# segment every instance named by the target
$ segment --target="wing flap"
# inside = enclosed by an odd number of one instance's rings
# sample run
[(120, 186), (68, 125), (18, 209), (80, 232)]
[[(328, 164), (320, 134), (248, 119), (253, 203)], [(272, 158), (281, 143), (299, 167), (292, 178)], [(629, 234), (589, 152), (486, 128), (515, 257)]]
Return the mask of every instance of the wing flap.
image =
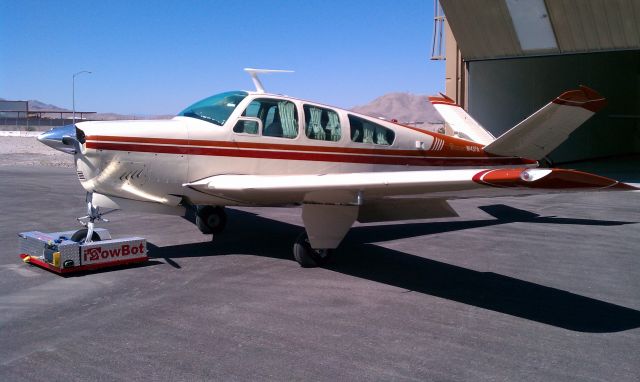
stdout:
[(456, 217), (459, 216), (456, 212), (445, 199), (429, 199), (403, 198), (386, 198), (364, 203), (360, 208), (357, 220), (362, 223), (382, 222), (389, 221), (421, 219), (426, 219)]

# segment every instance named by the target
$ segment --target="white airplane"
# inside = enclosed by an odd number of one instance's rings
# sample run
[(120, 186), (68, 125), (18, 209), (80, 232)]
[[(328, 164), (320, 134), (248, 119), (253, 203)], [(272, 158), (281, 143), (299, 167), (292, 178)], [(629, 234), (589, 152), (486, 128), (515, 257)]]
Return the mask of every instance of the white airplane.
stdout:
[(572, 170), (540, 167), (539, 162), (568, 137), (570, 133), (606, 105), (605, 99), (590, 88), (567, 91), (496, 139), (446, 96), (429, 98), (446, 122), (443, 134), (379, 119), (334, 107), (282, 95), (266, 93), (257, 75), (271, 70), (246, 69), (252, 76), (257, 91), (231, 91), (211, 96), (188, 107), (171, 120), (135, 121), (91, 121), (55, 128), (40, 135), (37, 140), (56, 149), (73, 154), (79, 180), (87, 194), (88, 228), (77, 232), (76, 240), (100, 240), (93, 230), (93, 223), (102, 219), (100, 208), (134, 210), (181, 215), (195, 213), (195, 223), (203, 233), (220, 233), (226, 224), (225, 206), (301, 206), (305, 229), (293, 246), (294, 257), (304, 268), (322, 265), (342, 240), (355, 221), (370, 222), (457, 216), (447, 201), (460, 198), (526, 195), (554, 192), (604, 190), (635, 190), (633, 186), (595, 175)]

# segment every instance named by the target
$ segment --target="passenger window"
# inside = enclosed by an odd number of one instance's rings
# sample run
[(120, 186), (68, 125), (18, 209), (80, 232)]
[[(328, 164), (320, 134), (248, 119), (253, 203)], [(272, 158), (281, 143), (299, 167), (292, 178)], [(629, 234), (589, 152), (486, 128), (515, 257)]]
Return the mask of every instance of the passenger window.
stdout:
[(392, 130), (367, 120), (351, 115), (348, 116), (351, 133), (351, 139), (353, 142), (374, 144), (381, 145), (391, 145), (395, 139), (395, 134)]
[(254, 134), (258, 134), (259, 130), (259, 125), (257, 121), (248, 120), (244, 120), (240, 119), (236, 124), (233, 129), (233, 131), (237, 133)]
[(305, 132), (307, 137), (311, 139), (330, 141), (339, 141), (341, 136), (341, 128), (338, 115), (335, 111), (310, 105), (305, 105), (303, 106), (305, 117), (306, 127)]
[[(295, 138), (298, 134), (298, 116), (297, 109), (294, 103), (285, 100), (267, 99), (256, 99), (250, 103), (243, 113), (241, 117), (253, 117), (262, 121), (262, 135), (267, 136), (287, 138)], [(258, 125), (257, 121), (241, 120), (234, 126), (234, 132), (241, 132), (253, 134), (258, 134)], [(247, 131), (248, 127), (254, 133)]]

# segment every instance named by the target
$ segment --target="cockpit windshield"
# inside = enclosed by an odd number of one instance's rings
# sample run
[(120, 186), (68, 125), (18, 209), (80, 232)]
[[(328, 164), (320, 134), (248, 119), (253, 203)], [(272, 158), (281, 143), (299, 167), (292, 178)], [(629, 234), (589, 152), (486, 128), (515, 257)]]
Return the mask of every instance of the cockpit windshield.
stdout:
[(222, 126), (227, 120), (237, 106), (249, 93), (242, 91), (231, 91), (229, 92), (222, 93), (203, 99), (188, 107), (178, 114), (180, 116), (191, 117), (199, 119)]

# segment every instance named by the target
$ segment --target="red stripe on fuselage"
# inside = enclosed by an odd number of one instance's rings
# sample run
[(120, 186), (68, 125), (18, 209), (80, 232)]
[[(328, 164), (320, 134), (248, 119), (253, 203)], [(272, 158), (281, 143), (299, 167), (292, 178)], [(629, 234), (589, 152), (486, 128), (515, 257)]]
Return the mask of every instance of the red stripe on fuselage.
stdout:
[[(278, 146), (287, 146), (288, 150), (273, 150), (272, 145), (260, 145), (264, 148), (268, 148), (271, 150), (260, 150), (239, 148), (233, 147), (234, 143), (225, 142), (219, 147), (197, 147), (193, 145), (185, 145), (186, 140), (172, 140), (162, 139), (164, 145), (125, 143), (87, 141), (86, 147), (91, 149), (174, 154), (235, 157), (291, 160), (337, 162), (348, 163), (426, 166), (476, 166), (499, 165), (523, 165), (523, 160), (516, 158), (474, 157), (464, 158), (401, 156), (389, 156), (390, 154), (380, 156), (370, 155), (354, 155), (348, 152), (301, 152), (293, 151), (287, 144)], [(167, 141), (180, 141), (182, 145), (172, 145)], [(308, 150), (316, 148), (290, 145), (294, 147), (303, 147)], [(141, 138), (148, 142), (153, 138)], [(373, 152), (377, 155), (377, 150), (368, 150)], [(205, 143), (212, 144), (209, 140)]]
[[(390, 149), (382, 148), (363, 148), (310, 145), (282, 144), (274, 143), (240, 142), (182, 139), (135, 137), (113, 136), (87, 136), (87, 141), (106, 142), (120, 142), (129, 144), (136, 143), (166, 145), (219, 147), (247, 149), (258, 149), (291, 151), (314, 152), (346, 154), (378, 155), (393, 156), (409, 156), (423, 158), (426, 156), (441, 156), (446, 157), (457, 156), (473, 158), (484, 158), (490, 156), (480, 150), (478, 151), (451, 151), (429, 152), (414, 150)], [(484, 146), (471, 142), (465, 142), (466, 145), (482, 148)], [(447, 138), (441, 138), (446, 142)], [(406, 128), (413, 129), (411, 126)]]

